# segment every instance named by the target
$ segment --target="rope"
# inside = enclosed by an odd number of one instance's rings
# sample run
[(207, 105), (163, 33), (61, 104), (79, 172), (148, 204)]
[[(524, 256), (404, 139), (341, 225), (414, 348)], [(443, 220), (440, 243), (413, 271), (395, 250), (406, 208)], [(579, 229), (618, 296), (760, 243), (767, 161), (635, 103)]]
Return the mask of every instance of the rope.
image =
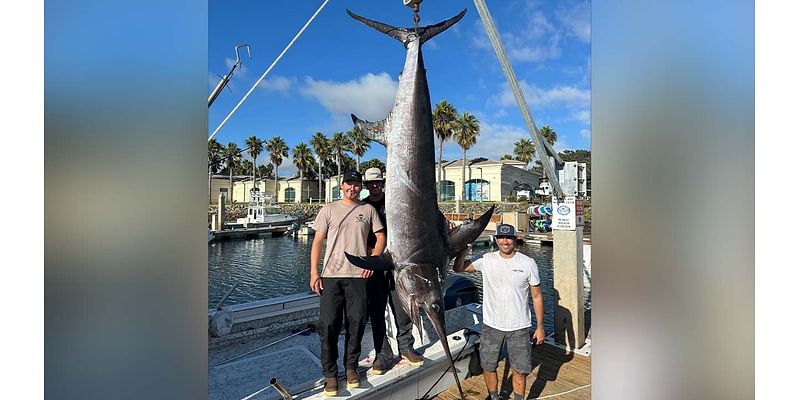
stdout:
[(293, 334), (265, 345), (252, 350), (237, 356), (224, 361), (216, 365), (213, 367), (217, 367), (228, 363), (232, 361), (243, 357), (270, 346), (278, 343), (285, 340), (311, 330), (316, 327), (310, 326), (309, 327)]
[(587, 384), (587, 385), (582, 386), (563, 392), (551, 395), (543, 396), (534, 398), (533, 400), (544, 399), (560, 396), (569, 393), (591, 386), (591, 384)]
[(233, 114), (237, 111), (240, 106), (249, 96), (273, 68), (276, 64), (294, 43), (298, 38), (316, 17), (330, 0), (324, 0), (323, 3), (311, 17), (274, 61), (255, 83), (245, 95), (228, 115), (209, 137), (208, 140), (210, 141), (228, 121)]

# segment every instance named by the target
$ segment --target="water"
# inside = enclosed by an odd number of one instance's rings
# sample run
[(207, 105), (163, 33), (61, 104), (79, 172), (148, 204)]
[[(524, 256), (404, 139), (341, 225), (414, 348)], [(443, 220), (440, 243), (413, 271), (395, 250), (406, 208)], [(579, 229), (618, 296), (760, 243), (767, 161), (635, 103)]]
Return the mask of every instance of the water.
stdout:
[[(209, 289), (208, 308), (214, 307), (224, 294), (236, 281), (240, 283), (226, 301), (225, 305), (237, 304), (297, 293), (309, 292), (309, 265), (311, 245), (313, 237), (300, 236), (296, 238), (288, 236), (268, 237), (250, 240), (215, 242), (208, 245), (208, 273)], [(552, 247), (526, 243), (520, 246), (518, 250), (534, 259), (538, 265), (545, 308), (545, 329), (548, 334), (553, 331), (553, 313), (555, 302), (553, 287)], [(471, 251), (473, 256), (496, 250), (496, 247), (478, 246)], [(481, 277), (479, 273), (463, 273), (480, 288), (482, 287)]]

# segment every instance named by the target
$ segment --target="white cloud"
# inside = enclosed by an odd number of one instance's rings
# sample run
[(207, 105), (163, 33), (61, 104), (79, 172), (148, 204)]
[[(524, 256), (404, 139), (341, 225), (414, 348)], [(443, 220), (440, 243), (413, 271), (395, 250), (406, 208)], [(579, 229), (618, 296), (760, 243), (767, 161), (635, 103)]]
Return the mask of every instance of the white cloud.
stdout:
[(581, 129), (579, 133), (580, 135), (581, 136), (585, 138), (591, 139), (591, 131), (588, 129)]
[(264, 80), (259, 83), (259, 88), (263, 89), (268, 92), (286, 92), (290, 89), (296, 84), (296, 78), (289, 78), (281, 76), (275, 76), (268, 79)]
[[(475, 144), (467, 152), (467, 158), (484, 157), (489, 159), (498, 160), (505, 154), (513, 155), (514, 143), (523, 138), (530, 139), (530, 135), (526, 130), (516, 126), (481, 122), (480, 129), (480, 133)], [(454, 140), (450, 139), (445, 145), (443, 151), (443, 158), (447, 160), (460, 160), (462, 157), (462, 149)]]
[(345, 82), (325, 81), (317, 81), (310, 77), (306, 77), (305, 81), (300, 90), (303, 95), (317, 100), (330, 112), (334, 114), (355, 114), (363, 119), (375, 121), (384, 119), (392, 107), (397, 89), (397, 83), (387, 73), (375, 74), (369, 73), (357, 79)]
[(582, 110), (578, 110), (573, 113), (573, 118), (578, 121), (587, 124), (591, 123), (590, 122), (590, 116), (591, 118), (590, 110), (584, 110), (586, 109)]
[(578, 1), (559, 8), (556, 12), (556, 18), (567, 34), (585, 43), (589, 43), (591, 38), (590, 9), (589, 1)]
[[(562, 105), (578, 107), (583, 107), (588, 106), (590, 99), (590, 91), (585, 89), (580, 89), (574, 86), (561, 85), (548, 89), (543, 89), (533, 85), (529, 84), (525, 81), (520, 81), (519, 84), (526, 100), (529, 104), (535, 107), (545, 107), (557, 105)], [(516, 106), (516, 102), (510, 88), (504, 84), (501, 93), (490, 98), (489, 103), (505, 107)]]

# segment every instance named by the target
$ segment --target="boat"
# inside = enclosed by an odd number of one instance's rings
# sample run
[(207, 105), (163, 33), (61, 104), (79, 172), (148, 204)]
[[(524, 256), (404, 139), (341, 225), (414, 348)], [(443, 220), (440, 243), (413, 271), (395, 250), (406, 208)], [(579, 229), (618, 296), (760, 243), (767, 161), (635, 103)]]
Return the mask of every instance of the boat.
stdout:
[(283, 212), (281, 208), (273, 203), (271, 197), (263, 195), (257, 187), (250, 190), (250, 200), (246, 217), (237, 219), (235, 223), (226, 223), (226, 227), (233, 228), (253, 228), (270, 226), (274, 227), (281, 226), (290, 226), (297, 222), (298, 218), (290, 214)]
[(209, 228), (208, 231), (208, 243), (210, 243), (213, 239), (214, 241), (215, 236), (213, 231)]
[[(315, 293), (308, 292), (209, 310), (208, 398), (212, 400), (243, 399), (325, 399), (319, 354), (320, 344), (315, 325), (318, 319), (319, 298)], [(426, 394), (432, 397), (455, 384), (447, 357), (429, 321), (423, 316), (422, 338), (414, 329), (415, 346), (425, 359), (423, 366), (415, 367), (400, 359), (384, 375), (373, 375), (369, 373), (374, 355), (370, 325), (368, 322), (362, 343), (362, 358), (358, 364), (362, 382), (361, 388), (352, 389), (340, 384), (339, 396), (355, 399), (408, 399), (421, 398)], [(477, 289), (463, 276), (450, 276), (446, 283), (445, 313), (448, 341), (460, 379), (464, 380), (474, 373), (482, 318), (481, 305), (477, 303)], [(393, 350), (397, 354), (392, 315), (387, 312), (387, 328)], [(339, 370), (342, 375), (344, 370), (339, 359)], [(339, 343), (343, 347), (343, 335)]]

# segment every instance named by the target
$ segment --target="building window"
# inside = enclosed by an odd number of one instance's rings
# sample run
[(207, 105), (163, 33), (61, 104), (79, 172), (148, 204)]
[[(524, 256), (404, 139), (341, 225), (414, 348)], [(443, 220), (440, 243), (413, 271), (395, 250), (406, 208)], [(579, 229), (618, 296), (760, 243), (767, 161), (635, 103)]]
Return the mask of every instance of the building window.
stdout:
[(284, 192), (284, 202), (290, 203), (294, 203), (295, 201), (295, 189), (293, 188), (286, 188)]
[(332, 194), (331, 196), (332, 200), (338, 200), (341, 198), (341, 194), (340, 189), (338, 186), (332, 188)]
[(488, 181), (477, 179), (473, 179), (465, 182), (465, 199), (472, 201), (489, 201), (489, 196), (490, 186)]
[(445, 201), (455, 201), (455, 182), (446, 180), (439, 182), (440, 186), (440, 200)]

